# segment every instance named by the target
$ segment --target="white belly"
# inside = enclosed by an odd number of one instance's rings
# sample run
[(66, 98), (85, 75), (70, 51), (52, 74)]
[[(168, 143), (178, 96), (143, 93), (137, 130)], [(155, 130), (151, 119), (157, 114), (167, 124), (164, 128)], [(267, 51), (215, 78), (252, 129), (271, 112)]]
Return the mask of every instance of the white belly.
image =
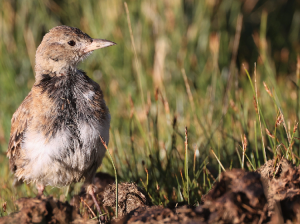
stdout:
[(84, 121), (78, 124), (79, 135), (80, 141), (73, 139), (72, 135), (68, 129), (59, 130), (50, 140), (46, 139), (44, 135), (35, 131), (29, 130), (26, 131), (25, 136), (26, 141), (23, 141), (21, 149), (26, 161), (23, 174), (17, 177), (28, 182), (37, 182), (45, 185), (58, 186), (64, 186), (74, 182), (78, 182), (81, 178), (92, 179), (105, 154), (106, 150), (100, 140), (99, 135), (103, 138), (107, 145), (109, 140), (110, 114), (109, 117), (103, 123), (92, 126)]

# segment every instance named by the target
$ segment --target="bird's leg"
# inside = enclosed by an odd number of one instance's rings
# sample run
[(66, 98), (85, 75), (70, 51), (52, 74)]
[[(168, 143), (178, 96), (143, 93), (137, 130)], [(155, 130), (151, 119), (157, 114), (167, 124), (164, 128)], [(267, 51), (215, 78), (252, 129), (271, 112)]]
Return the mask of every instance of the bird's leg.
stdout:
[(100, 216), (100, 220), (103, 221), (104, 221), (105, 217), (102, 214), (102, 213), (99, 203), (97, 201), (95, 194), (95, 189), (93, 188), (95, 188), (91, 183), (87, 188), (87, 193), (90, 194), (92, 198), (98, 212)]
[(39, 184), (37, 182), (36, 187), (38, 191), (38, 195), (36, 196), (41, 197), (42, 196), (45, 188), (45, 186), (41, 184)]

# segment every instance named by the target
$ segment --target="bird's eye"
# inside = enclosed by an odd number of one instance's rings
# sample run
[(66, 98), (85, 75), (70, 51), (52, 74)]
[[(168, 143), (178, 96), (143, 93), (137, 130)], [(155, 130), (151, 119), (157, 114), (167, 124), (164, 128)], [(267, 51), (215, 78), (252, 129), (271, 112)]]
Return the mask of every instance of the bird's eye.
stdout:
[(72, 40), (67, 43), (71, 46), (74, 46), (76, 44), (75, 41)]

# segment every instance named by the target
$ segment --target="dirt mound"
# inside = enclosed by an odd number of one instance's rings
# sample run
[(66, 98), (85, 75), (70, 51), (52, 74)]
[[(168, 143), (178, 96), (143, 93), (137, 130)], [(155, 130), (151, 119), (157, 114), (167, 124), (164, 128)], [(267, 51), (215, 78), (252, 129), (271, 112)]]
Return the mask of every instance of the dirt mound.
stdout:
[(268, 204), (269, 216), (272, 216), (272, 220), (277, 220), (286, 222), (287, 220), (291, 220), (298, 223), (300, 222), (300, 166), (296, 167), (289, 162), (285, 158), (278, 161), (270, 160), (257, 171), (261, 174), (266, 196), (268, 200)]
[(233, 170), (222, 173), (220, 180), (203, 199), (204, 204), (196, 208), (196, 210), (200, 215), (204, 217), (207, 223), (261, 223), (267, 220), (267, 200), (264, 194), (263, 186), (258, 173), (254, 172), (245, 172), (244, 170), (234, 169)]
[(15, 202), (18, 207), (20, 211), (7, 216), (0, 219), (0, 224), (10, 224), (14, 223), (18, 224), (37, 223), (53, 223), (68, 224), (66, 223), (78, 224), (89, 223), (87, 224), (98, 223), (94, 220), (85, 220), (78, 214), (76, 209), (68, 203), (64, 203), (55, 199), (51, 197), (42, 197), (41, 199), (35, 198), (22, 198)]
[[(285, 159), (279, 160), (270, 160), (255, 172), (249, 172), (239, 169), (235, 169), (222, 173), (219, 180), (206, 195), (202, 197), (201, 205), (196, 207), (181, 206), (182, 204), (167, 208), (160, 206), (152, 206), (147, 194), (134, 183), (125, 183), (119, 184), (118, 201), (118, 214), (120, 218), (117, 220), (112, 220), (112, 223), (198, 223), (204, 224), (215, 223), (300, 223), (300, 166), (296, 167)], [(83, 187), (80, 194), (72, 199), (73, 206), (59, 201), (50, 197), (44, 197), (40, 199), (35, 198), (31, 199), (25, 198), (19, 199), (16, 203), (20, 210), (19, 212), (0, 219), (0, 224), (5, 223), (98, 223), (94, 220), (88, 220), (91, 216), (89, 209), (83, 215), (84, 219), (78, 212), (82, 198), (86, 207), (94, 208), (93, 203), (91, 198), (85, 192), (85, 188)], [(115, 200), (115, 191), (114, 178), (108, 174), (98, 173), (96, 176), (97, 197), (108, 214), (107, 218), (112, 217), (116, 207)]]
[(300, 166), (296, 167), (284, 159), (277, 161), (271, 160), (255, 172), (249, 172), (239, 169), (235, 169), (222, 173), (219, 180), (213, 187), (202, 199), (201, 205), (197, 207), (190, 207), (185, 206), (173, 209), (156, 206), (151, 207), (143, 206), (132, 211), (119, 220), (114, 223), (129, 223), (133, 222), (138, 223), (281, 223), (293, 221), (299, 223), (300, 219)]
[[(86, 205), (82, 207), (87, 211), (83, 213), (83, 217), (80, 216), (78, 212), (80, 208), (81, 197), (89, 207), (94, 210), (95, 214), (97, 214), (94, 208), (94, 204), (92, 199), (90, 195), (86, 194), (85, 190), (85, 186), (83, 186), (80, 193), (72, 198), (70, 203), (64, 203), (55, 199), (51, 197), (42, 197), (41, 199), (35, 198), (23, 198), (16, 201), (16, 204), (19, 208), (19, 212), (14, 213), (6, 217), (0, 218), (0, 224), (5, 223), (16, 223), (20, 224), (25, 223), (76, 223), (97, 223), (97, 220), (91, 220), (92, 215)], [(114, 183), (114, 177), (104, 173), (98, 172), (95, 177), (96, 195), (98, 200), (102, 205), (103, 195), (104, 189), (110, 184)]]
[[(95, 193), (97, 200), (100, 205), (102, 205), (103, 198), (103, 194), (106, 187), (111, 184), (114, 183), (115, 179), (114, 177), (108, 174), (100, 172), (97, 172), (95, 176), (94, 183), (96, 191)], [(81, 198), (86, 202), (86, 204), (96, 212), (96, 209), (94, 209), (94, 203), (91, 196), (90, 195), (86, 193), (86, 187), (87, 186), (83, 185), (79, 194), (75, 196), (71, 199), (70, 204), (74, 206), (79, 209), (80, 208)]]
[[(150, 201), (147, 197), (145, 192), (135, 184), (133, 183), (120, 183), (122, 184), (118, 184), (118, 216), (122, 216), (128, 214), (132, 211), (138, 208), (142, 208), (147, 206), (150, 205)], [(113, 208), (115, 211), (116, 203), (116, 185), (114, 184), (106, 188), (106, 189), (103, 195), (104, 196), (103, 205), (109, 207)]]
[(204, 223), (203, 218), (196, 213), (194, 208), (189, 208), (186, 206), (184, 206), (174, 209), (165, 208), (161, 206), (153, 206), (151, 207), (147, 207), (139, 208), (133, 211), (129, 214), (121, 219), (113, 222), (114, 224), (133, 223), (174, 223), (172, 224), (179, 223)]
[(253, 172), (246, 172), (242, 170), (235, 169), (227, 172), (225, 172), (221, 175), (220, 182), (214, 185), (213, 189), (203, 198), (203, 204), (200, 206), (190, 208), (186, 206), (172, 209), (164, 208), (160, 206), (146, 207), (139, 208), (131, 212), (116, 223), (129, 223), (133, 222), (138, 223), (261, 223), (267, 220), (267, 200), (264, 194), (263, 186), (260, 180), (260, 174)]

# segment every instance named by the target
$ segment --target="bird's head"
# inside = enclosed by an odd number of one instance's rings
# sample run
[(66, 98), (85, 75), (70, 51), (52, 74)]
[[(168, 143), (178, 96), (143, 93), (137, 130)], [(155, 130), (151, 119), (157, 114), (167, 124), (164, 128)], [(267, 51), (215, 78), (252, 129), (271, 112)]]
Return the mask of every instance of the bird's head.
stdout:
[(51, 29), (44, 37), (36, 52), (36, 64), (35, 69), (37, 74), (54, 73), (52, 74), (62, 75), (67, 73), (71, 70), (76, 69), (77, 64), (94, 51), (94, 50), (114, 45), (116, 44), (108, 40), (100, 39), (94, 39), (77, 28), (70, 27), (66, 26), (58, 26)]

